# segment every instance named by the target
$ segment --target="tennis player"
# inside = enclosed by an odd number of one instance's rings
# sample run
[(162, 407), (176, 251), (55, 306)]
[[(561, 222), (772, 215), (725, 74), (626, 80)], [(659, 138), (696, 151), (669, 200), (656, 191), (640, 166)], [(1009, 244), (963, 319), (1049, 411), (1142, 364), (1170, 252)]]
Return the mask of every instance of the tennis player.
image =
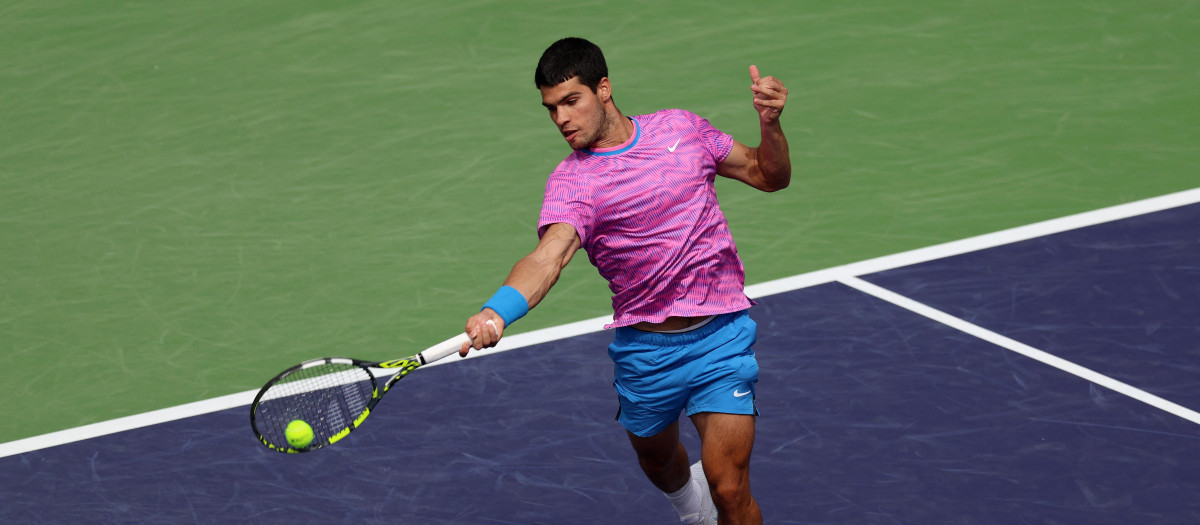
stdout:
[[(757, 327), (746, 312), (753, 303), (744, 293), (744, 271), (725, 218), (717, 202), (714, 181), (718, 174), (770, 193), (789, 185), (791, 169), (787, 142), (779, 121), (788, 93), (782, 83), (750, 66), (752, 102), (760, 120), (761, 142), (755, 149), (742, 144), (693, 113), (675, 109), (627, 118), (616, 106), (604, 56), (595, 44), (579, 38), (565, 38), (551, 45), (541, 56), (534, 78), (549, 116), (573, 151), (548, 178), (538, 229), (540, 240), (534, 251), (517, 262), (501, 288), (465, 326), (472, 341), (460, 353), (496, 345), (507, 328), (544, 298), (578, 249), (583, 248), (612, 290), (614, 341), (609, 348), (619, 402), (618, 417), (649, 480), (665, 493), (685, 523), (714, 523), (731, 524), (761, 524), (761, 512), (750, 490), (749, 466), (755, 431), (755, 386), (759, 369), (752, 349)], [(692, 466), (679, 437), (679, 414), (686, 410), (702, 441), (701, 460)]]

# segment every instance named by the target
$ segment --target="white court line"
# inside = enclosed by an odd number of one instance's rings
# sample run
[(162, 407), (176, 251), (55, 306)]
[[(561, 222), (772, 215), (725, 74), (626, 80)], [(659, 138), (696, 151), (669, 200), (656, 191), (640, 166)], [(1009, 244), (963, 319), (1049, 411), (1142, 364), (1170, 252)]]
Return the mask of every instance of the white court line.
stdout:
[[(965, 239), (775, 280), (746, 287), (747, 296), (757, 298), (929, 261), (1140, 215), (1200, 202), (1200, 188), (1188, 190), (1028, 225)], [(105, 435), (204, 414), (248, 405), (252, 402), (257, 390), (243, 392), (50, 433), (0, 444), (0, 458)], [(472, 354), (472, 358), (600, 331), (612, 320), (610, 315), (506, 337), (495, 349)], [(450, 358), (427, 366), (437, 366), (456, 361)]]
[[(258, 389), (247, 391), (77, 427), (0, 444), (0, 458), (153, 425), (238, 407), (251, 405)], [(506, 337), (497, 347), (483, 352), (473, 352), (468, 359), (589, 333), (601, 331), (605, 324), (612, 322), (611, 315)], [(453, 356), (424, 366), (431, 367), (458, 361)], [(395, 370), (373, 369), (378, 373), (385, 374)]]
[(847, 276), (838, 280), (843, 284), (983, 340), (1033, 359), (1101, 386), (1125, 395), (1200, 425), (1200, 414), (1194, 411), (1079, 365), (994, 332), (853, 276)]
[(749, 286), (745, 289), (750, 297), (759, 297), (831, 282), (845, 275), (864, 275), (944, 258), (1085, 227), (1137, 216), (1200, 202), (1200, 187), (1175, 193), (1082, 213), (932, 246), (858, 262)]

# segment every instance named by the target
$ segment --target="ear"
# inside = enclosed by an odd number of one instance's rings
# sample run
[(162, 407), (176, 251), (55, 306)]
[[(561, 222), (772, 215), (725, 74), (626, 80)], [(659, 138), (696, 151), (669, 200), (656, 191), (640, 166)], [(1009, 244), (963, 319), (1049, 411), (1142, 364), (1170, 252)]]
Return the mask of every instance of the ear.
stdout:
[(612, 94), (611, 85), (608, 77), (604, 77), (599, 82), (596, 88), (596, 92), (598, 97), (602, 103), (608, 103), (612, 98)]

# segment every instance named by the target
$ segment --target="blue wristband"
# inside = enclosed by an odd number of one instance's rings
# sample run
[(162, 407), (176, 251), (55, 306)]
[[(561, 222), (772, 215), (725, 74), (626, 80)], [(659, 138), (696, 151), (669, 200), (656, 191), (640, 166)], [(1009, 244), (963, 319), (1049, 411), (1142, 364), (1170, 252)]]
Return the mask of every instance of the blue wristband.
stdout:
[(489, 308), (496, 312), (504, 321), (506, 327), (527, 314), (529, 310), (528, 302), (520, 292), (511, 286), (502, 286), (497, 291), (480, 310)]

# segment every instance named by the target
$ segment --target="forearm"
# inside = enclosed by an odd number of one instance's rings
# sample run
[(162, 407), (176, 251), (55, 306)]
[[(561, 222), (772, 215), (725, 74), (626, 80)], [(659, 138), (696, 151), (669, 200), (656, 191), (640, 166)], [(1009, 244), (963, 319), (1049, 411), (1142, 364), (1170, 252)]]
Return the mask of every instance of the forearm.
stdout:
[(535, 250), (518, 261), (513, 267), (503, 285), (513, 287), (523, 295), (528, 303), (529, 308), (536, 306), (548, 293), (580, 246), (580, 239), (573, 227), (563, 223), (557, 223), (548, 227)]
[[(465, 356), (471, 347), (478, 349), (493, 346), (499, 341), (508, 325), (524, 315), (544, 298), (557, 279), (579, 245), (578, 237), (570, 227), (563, 228), (555, 224), (545, 235), (535, 251), (519, 260), (513, 267), (503, 285), (484, 306), (482, 310), (467, 320), (466, 331), (473, 341), (463, 344), (460, 355)], [(490, 323), (491, 329), (486, 328)]]
[(764, 185), (771, 191), (783, 189), (790, 185), (791, 171), (791, 164), (788, 143), (778, 119), (767, 122), (760, 121), (761, 135), (761, 142), (756, 151), (756, 164)]
[(519, 260), (514, 266), (504, 282), (504, 286), (510, 286), (518, 290), (526, 299), (531, 310), (546, 296), (561, 274), (562, 267), (555, 261), (539, 257), (536, 252)]

